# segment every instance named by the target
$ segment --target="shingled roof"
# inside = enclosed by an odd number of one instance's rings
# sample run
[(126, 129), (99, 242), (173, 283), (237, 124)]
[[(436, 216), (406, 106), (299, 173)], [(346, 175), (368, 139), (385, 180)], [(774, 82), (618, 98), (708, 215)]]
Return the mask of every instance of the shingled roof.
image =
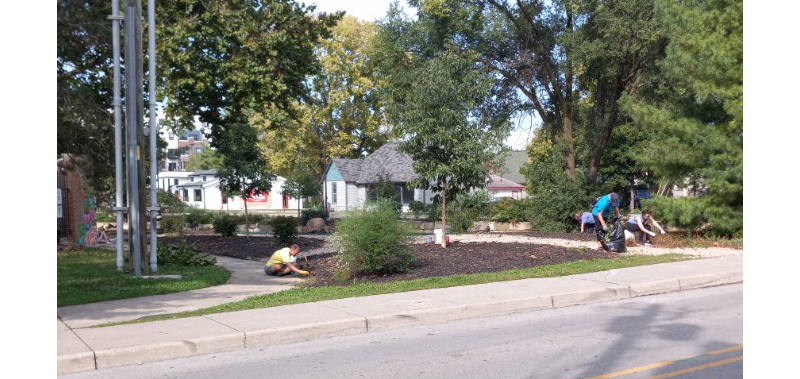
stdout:
[(335, 165), (345, 182), (355, 182), (358, 184), (365, 184), (378, 183), (381, 177), (387, 178), (394, 182), (407, 182), (418, 178), (413, 169), (413, 160), (407, 155), (398, 151), (396, 143), (390, 143), (381, 147), (371, 154), (364, 158), (358, 159), (334, 158), (331, 163)]
[(381, 176), (389, 179), (393, 182), (408, 182), (417, 178), (413, 168), (413, 161), (411, 157), (399, 151), (397, 143), (387, 143), (365, 158), (361, 167), (361, 172), (357, 184), (378, 183)]
[(355, 159), (337, 158), (333, 158), (332, 163), (335, 165), (345, 182), (355, 182), (359, 179), (362, 170), (362, 166), (364, 159)]

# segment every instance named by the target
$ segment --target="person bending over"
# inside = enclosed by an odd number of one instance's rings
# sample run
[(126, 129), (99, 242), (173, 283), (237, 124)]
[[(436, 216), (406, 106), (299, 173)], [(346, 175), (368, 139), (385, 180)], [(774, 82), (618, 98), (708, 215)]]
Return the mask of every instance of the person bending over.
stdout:
[(296, 244), (294, 244), (289, 247), (281, 249), (274, 252), (266, 264), (265, 273), (272, 276), (281, 276), (288, 275), (294, 272), (301, 275), (309, 275), (308, 271), (298, 269), (295, 264), (296, 258), (300, 251), (300, 247)]
[(651, 225), (657, 227), (663, 235), (665, 232), (663, 229), (652, 217), (652, 212), (650, 209), (646, 209), (640, 214), (631, 215), (628, 221), (625, 225), (625, 229), (633, 233), (639, 232), (639, 244), (652, 245), (651, 238), (657, 234), (652, 231)]
[(606, 232), (608, 231), (608, 227), (607, 222), (610, 218), (610, 214), (612, 210), (615, 210), (618, 218), (620, 217), (619, 202), (619, 195), (613, 192), (607, 195), (601, 196), (593, 208), (592, 213), (595, 223), (595, 228), (598, 242), (600, 243), (601, 247), (607, 251), (609, 250), (604, 241)]

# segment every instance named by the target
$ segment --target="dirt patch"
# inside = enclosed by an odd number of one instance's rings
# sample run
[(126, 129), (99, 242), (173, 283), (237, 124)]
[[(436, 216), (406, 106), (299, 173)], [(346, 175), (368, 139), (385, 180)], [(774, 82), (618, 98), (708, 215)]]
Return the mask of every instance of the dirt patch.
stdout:
[[(616, 258), (617, 254), (592, 249), (525, 243), (454, 243), (444, 250), (440, 245), (426, 244), (417, 244), (409, 245), (413, 250), (416, 257), (411, 272), (391, 275), (359, 275), (354, 279), (381, 282), (488, 272), (492, 272), (546, 265), (601, 258)], [(309, 268), (316, 278), (311, 286), (332, 285), (346, 285), (350, 283), (337, 282), (333, 280), (333, 273), (337, 266), (337, 257), (331, 254), (309, 257)]]
[[(275, 237), (268, 237), (254, 236), (248, 237), (244, 236), (224, 237), (217, 235), (189, 235), (185, 237), (188, 243), (192, 244), (196, 244), (198, 250), (203, 252), (242, 259), (261, 261), (267, 261), (274, 251), (289, 246), (280, 242)], [(322, 247), (325, 242), (319, 239), (298, 237), (295, 241), (301, 248), (301, 252), (311, 249)], [(165, 243), (178, 244), (181, 240), (177, 237), (162, 237), (159, 240)]]

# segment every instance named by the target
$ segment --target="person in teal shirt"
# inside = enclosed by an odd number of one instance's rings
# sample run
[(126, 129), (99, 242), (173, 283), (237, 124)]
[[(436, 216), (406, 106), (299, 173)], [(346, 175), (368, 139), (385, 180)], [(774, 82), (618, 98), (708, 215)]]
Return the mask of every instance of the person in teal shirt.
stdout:
[(600, 197), (591, 211), (595, 221), (597, 239), (600, 243), (603, 249), (609, 250), (604, 241), (606, 232), (608, 231), (608, 227), (606, 221), (610, 219), (611, 210), (615, 210), (618, 218), (622, 216), (619, 209), (619, 195), (613, 192), (611, 193)]

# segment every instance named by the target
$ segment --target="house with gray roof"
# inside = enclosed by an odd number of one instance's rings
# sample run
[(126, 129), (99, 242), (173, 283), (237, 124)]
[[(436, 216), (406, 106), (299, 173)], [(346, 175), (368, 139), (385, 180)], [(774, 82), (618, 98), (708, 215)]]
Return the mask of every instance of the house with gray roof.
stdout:
[[(403, 211), (407, 213), (410, 201), (418, 201), (427, 204), (431, 203), (437, 192), (428, 190), (409, 188), (407, 183), (417, 178), (413, 168), (413, 161), (411, 157), (399, 151), (396, 143), (388, 143), (366, 157), (357, 159), (334, 158), (327, 168), (323, 185), (323, 195), (325, 203), (330, 211), (347, 211), (362, 207), (366, 201), (375, 199), (375, 190), (382, 178), (388, 179), (394, 184), (396, 192), (400, 194)], [(503, 197), (521, 198), (525, 197), (523, 185), (496, 175), (487, 175), (486, 190), (496, 198)]]

